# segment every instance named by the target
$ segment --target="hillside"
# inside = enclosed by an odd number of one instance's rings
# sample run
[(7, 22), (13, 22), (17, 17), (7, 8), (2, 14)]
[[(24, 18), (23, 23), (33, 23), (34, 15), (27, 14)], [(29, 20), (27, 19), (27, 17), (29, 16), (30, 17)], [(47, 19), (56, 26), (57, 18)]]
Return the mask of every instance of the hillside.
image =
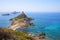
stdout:
[(37, 35), (32, 34), (20, 31), (8, 29), (6, 28), (0, 28), (0, 40), (47, 40), (45, 37), (45, 33), (40, 33)]
[(10, 29), (4, 28), (0, 28), (0, 40), (26, 40), (28, 36), (26, 35), (29, 35), (25, 32), (23, 32), (15, 30), (15, 31)]

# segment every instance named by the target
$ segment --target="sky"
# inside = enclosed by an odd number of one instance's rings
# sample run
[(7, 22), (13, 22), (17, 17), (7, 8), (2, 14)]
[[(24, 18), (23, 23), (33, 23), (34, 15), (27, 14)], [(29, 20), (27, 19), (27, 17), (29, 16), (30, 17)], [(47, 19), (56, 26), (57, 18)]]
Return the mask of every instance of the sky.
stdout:
[(32, 12), (60, 12), (60, 0), (0, 0), (0, 11), (3, 12), (8, 12), (15, 11), (19, 11)]

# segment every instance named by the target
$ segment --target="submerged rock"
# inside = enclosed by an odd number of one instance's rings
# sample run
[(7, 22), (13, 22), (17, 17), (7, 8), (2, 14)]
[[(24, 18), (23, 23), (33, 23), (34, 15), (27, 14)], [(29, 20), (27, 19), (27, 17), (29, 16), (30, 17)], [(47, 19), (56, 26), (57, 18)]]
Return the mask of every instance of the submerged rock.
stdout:
[(40, 39), (45, 39), (46, 34), (42, 32), (37, 35)]

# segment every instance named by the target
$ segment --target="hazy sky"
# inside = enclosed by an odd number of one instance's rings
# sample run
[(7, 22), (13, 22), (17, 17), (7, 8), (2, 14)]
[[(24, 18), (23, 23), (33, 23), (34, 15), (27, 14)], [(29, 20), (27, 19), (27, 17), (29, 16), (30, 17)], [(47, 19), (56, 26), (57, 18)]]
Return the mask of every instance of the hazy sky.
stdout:
[(34, 12), (60, 12), (60, 0), (0, 0), (0, 11), (5, 11), (3, 12), (8, 11), (21, 11)]

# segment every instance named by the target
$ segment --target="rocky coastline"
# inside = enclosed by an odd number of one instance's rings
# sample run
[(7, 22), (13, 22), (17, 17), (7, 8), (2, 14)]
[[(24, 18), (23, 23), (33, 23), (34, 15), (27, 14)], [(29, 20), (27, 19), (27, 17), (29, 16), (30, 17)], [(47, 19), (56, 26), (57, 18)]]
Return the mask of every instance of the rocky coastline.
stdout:
[(22, 31), (16, 30), (18, 28), (26, 28), (30, 26), (31, 27), (32, 26), (36, 26), (32, 23), (30, 22), (35, 19), (29, 17), (26, 15), (25, 14), (23, 11), (21, 14), (14, 18), (10, 19), (12, 22), (12, 24), (8, 27), (10, 28), (0, 28), (0, 40), (49, 40), (46, 38), (46, 34), (42, 32), (37, 34), (33, 34)]

